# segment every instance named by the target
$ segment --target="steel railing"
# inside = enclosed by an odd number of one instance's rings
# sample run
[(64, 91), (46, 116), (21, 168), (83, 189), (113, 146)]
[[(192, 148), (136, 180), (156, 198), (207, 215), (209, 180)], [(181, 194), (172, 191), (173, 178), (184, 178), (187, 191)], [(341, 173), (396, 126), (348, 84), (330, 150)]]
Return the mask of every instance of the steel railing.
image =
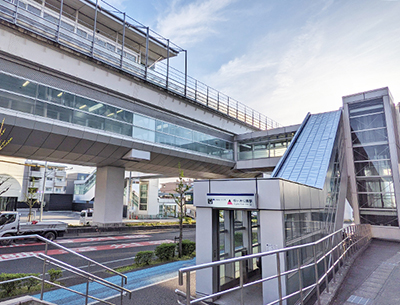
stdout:
[[(186, 293), (176, 289), (177, 296), (186, 298), (184, 303), (178, 299), (178, 303), (183, 305), (196, 304), (222, 296), (236, 291), (240, 291), (241, 297), (241, 305), (244, 304), (244, 295), (243, 290), (247, 287), (273, 280), (277, 281), (278, 298), (265, 305), (283, 304), (285, 300), (294, 297), (298, 297), (298, 303), (303, 305), (305, 300), (311, 293), (315, 293), (319, 305), (320, 305), (320, 299), (321, 287), (325, 287), (329, 293), (329, 278), (335, 280), (335, 275), (340, 267), (350, 257), (368, 244), (371, 238), (371, 229), (370, 225), (354, 225), (342, 229), (330, 234), (319, 240), (314, 242), (296, 246), (255, 254), (183, 268), (179, 270), (179, 285), (184, 285), (184, 275), (186, 275)], [(190, 277), (191, 272), (210, 268), (214, 268), (233, 263), (239, 263), (239, 285), (232, 288), (196, 298), (191, 295), (190, 286), (191, 282)], [(244, 281), (244, 263), (252, 259), (260, 259), (269, 256), (275, 256), (276, 270), (276, 274), (246, 283)], [(297, 273), (299, 285), (297, 291), (286, 293), (283, 288), (283, 282), (286, 277), (296, 276)], [(284, 266), (284, 260), (288, 255), (289, 251), (295, 253), (296, 262), (292, 268), (288, 262), (286, 271), (281, 271), (281, 266)], [(310, 284), (303, 284), (303, 272), (309, 268), (313, 268), (313, 282)], [(303, 250), (307, 249), (308, 247), (312, 248), (312, 258), (302, 259)]]
[[(34, 1), (26, 0), (0, 0), (0, 18), (71, 49), (118, 69), (138, 78), (203, 105), (203, 106), (217, 111), (259, 129), (264, 130), (280, 127), (281, 125), (266, 116), (193, 78), (187, 76), (187, 66), (184, 73), (172, 68), (169, 64), (169, 59), (167, 62), (159, 61), (150, 65), (143, 64), (143, 55), (135, 53), (134, 48), (124, 41), (115, 41), (111, 34), (100, 31), (96, 26), (96, 18), (93, 25), (87, 25), (82, 22), (74, 22), (76, 16), (70, 16), (59, 8), (53, 7), (48, 3), (44, 6)], [(168, 42), (168, 44), (161, 43), (165, 48), (169, 48), (169, 41), (153, 31), (150, 36), (148, 28), (138, 24), (127, 23), (126, 18), (133, 20), (120, 11), (115, 11), (124, 15), (124, 19), (121, 23), (121, 32), (130, 31), (141, 32), (146, 39), (160, 44), (160, 39)], [(103, 8), (98, 9), (98, 5), (92, 4), (97, 16), (97, 11), (112, 17), (117, 21), (121, 18)], [(148, 55), (148, 44), (141, 46), (146, 49), (146, 58)], [(185, 64), (187, 61), (187, 54), (186, 50), (178, 49), (185, 52)], [(90, 33), (93, 32), (92, 26), (96, 31), (96, 35)], [(61, 0), (61, 8), (63, 5), (63, 0)], [(106, 1), (100, 1), (107, 5)]]
[[(45, 283), (58, 287), (83, 296), (85, 297), (85, 305), (88, 304), (89, 299), (93, 299), (100, 302), (108, 304), (113, 304), (111, 303), (97, 298), (93, 296), (89, 295), (90, 282), (95, 282), (104, 286), (120, 292), (120, 301), (122, 305), (124, 294), (128, 294), (130, 300), (132, 292), (124, 287), (124, 284), (127, 284), (127, 276), (89, 258), (70, 249), (60, 245), (39, 235), (27, 235), (21, 236), (0, 237), (0, 245), (4, 241), (10, 241), (18, 239), (37, 239), (45, 242), (45, 248), (44, 253), (37, 254), (36, 257), (43, 260), (43, 272), (41, 278), (35, 276), (31, 276), (10, 280), (0, 282), (0, 285), (6, 283), (24, 280), (31, 278), (41, 280), (41, 285), (40, 300), (43, 300), (44, 295)], [(86, 293), (82, 293), (56, 283), (45, 280), (46, 272), (46, 266), (49, 264), (54, 265), (83, 278), (86, 280)], [(87, 269), (89, 271), (85, 271), (66, 263), (56, 259), (48, 255), (48, 246), (51, 245), (69, 253), (88, 262)], [(121, 277), (121, 285), (115, 284), (91, 273), (90, 272), (90, 267), (97, 266), (111, 273)]]

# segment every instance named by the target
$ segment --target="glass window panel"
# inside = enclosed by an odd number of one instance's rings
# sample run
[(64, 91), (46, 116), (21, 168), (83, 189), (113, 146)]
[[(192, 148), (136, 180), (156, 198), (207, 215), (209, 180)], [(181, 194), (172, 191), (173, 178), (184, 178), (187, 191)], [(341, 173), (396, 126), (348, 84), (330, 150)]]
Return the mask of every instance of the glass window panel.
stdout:
[(28, 11), (29, 11), (35, 15), (40, 16), (41, 12), (41, 10), (29, 4), (28, 5)]
[(27, 80), (21, 79), (4, 74), (0, 74), (0, 87), (5, 90), (32, 97), (36, 97), (37, 85), (37, 84)]
[(274, 143), (270, 143), (270, 157), (278, 157), (283, 156), (287, 148), (287, 143), (285, 142), (276, 142)]
[(133, 137), (139, 139), (152, 142), (155, 142), (155, 132), (153, 131), (137, 127), (134, 127), (133, 130)]
[(23, 112), (28, 113), (34, 113), (35, 100), (26, 97), (20, 96), (5, 92), (0, 91), (0, 103), (1, 107)]
[(175, 145), (182, 148), (189, 149), (190, 149), (191, 146), (190, 146), (192, 142), (186, 139), (178, 138), (180, 137), (175, 137)]
[(44, 19), (53, 23), (56, 24), (58, 23), (58, 18), (56, 18), (53, 16), (46, 13), (44, 13)]
[(175, 137), (170, 135), (163, 134), (158, 132), (156, 132), (156, 138), (155, 142), (158, 143), (169, 145), (175, 146)]
[(115, 46), (109, 43), (106, 43), (106, 48), (111, 51), (115, 52)]
[(206, 154), (208, 153), (208, 149), (207, 145), (199, 143), (191, 143), (193, 144), (189, 144), (191, 145), (189, 146), (191, 150), (196, 151), (202, 153), (206, 153)]
[(357, 184), (358, 192), (394, 192), (393, 183), (392, 179), (390, 178), (375, 178), (371, 179), (365, 180), (359, 179), (357, 179)]
[(372, 146), (356, 147), (353, 148), (354, 158), (355, 161), (370, 160), (390, 159), (389, 149), (389, 145), (370, 145)]
[(71, 108), (74, 107), (75, 99), (75, 95), (68, 93), (64, 92), (62, 96), (61, 104)]
[(351, 130), (354, 131), (365, 130), (369, 129), (386, 127), (386, 123), (384, 115), (384, 113), (379, 113), (381, 114), (366, 115), (364, 116), (351, 118), (350, 121)]
[(354, 162), (355, 166), (356, 176), (390, 176), (392, 175), (391, 168), (391, 164), (389, 160), (385, 160), (384, 161), (380, 161), (358, 162)]
[(350, 117), (356, 116), (381, 112), (383, 111), (383, 104), (382, 99), (376, 99), (378, 100), (373, 100), (366, 102), (349, 104), (349, 109)]
[(115, 115), (112, 117), (118, 120), (130, 123), (133, 123), (133, 114), (132, 112), (121, 109), (117, 109)]
[(73, 32), (74, 30), (74, 26), (70, 24), (63, 21), (61, 21), (61, 27), (69, 31)]
[(66, 122), (71, 122), (72, 120), (73, 114), (73, 110), (62, 107), (57, 106), (48, 104), (47, 107), (47, 117), (59, 120)]
[(105, 122), (105, 130), (116, 133), (125, 135), (130, 136), (132, 135), (132, 126), (130, 125), (115, 121), (106, 119)]
[(396, 207), (394, 193), (375, 193), (373, 194), (358, 194), (358, 196), (360, 208), (394, 208)]
[(67, 93), (59, 89), (55, 89), (47, 86), (39, 85), (38, 88), (38, 98), (42, 100), (48, 101), (63, 105), (70, 107), (73, 107), (74, 103), (75, 96), (69, 93)]
[(116, 108), (112, 106), (105, 105), (101, 108), (100, 109), (100, 113), (98, 113), (98, 114), (111, 118), (116, 118), (116, 113), (117, 109)]
[(85, 31), (78, 28), (77, 27), (76, 32), (77, 34), (82, 37), (85, 38), (87, 37), (87, 32), (85, 32)]
[(239, 160), (246, 160), (251, 159), (253, 158), (252, 145), (248, 144), (239, 144)]
[(156, 122), (154, 119), (144, 116), (138, 114), (134, 114), (134, 125), (140, 127), (152, 130), (155, 130), (155, 126)]
[(217, 156), (221, 156), (223, 152), (224, 151), (216, 147), (208, 146), (207, 148), (209, 156), (210, 155)]
[(383, 129), (368, 130), (364, 131), (352, 132), (351, 137), (352, 135), (352, 143), (355, 144), (363, 144), (377, 142), (383, 142), (381, 141), (387, 142), (388, 138), (387, 136), (387, 132), (386, 128), (381, 128)]
[[(83, 111), (89, 111), (89, 109), (94, 110), (96, 110), (96, 108), (100, 107), (95, 105), (99, 104), (97, 102), (78, 96), (76, 96), (75, 101), (75, 108), (79, 109)], [(97, 106), (94, 108), (91, 107), (95, 106)]]
[(376, 225), (394, 226), (398, 227), (398, 219), (397, 215), (365, 215), (361, 214), (364, 212), (360, 211), (361, 212), (360, 219), (361, 223)]
[(105, 119), (85, 113), (79, 111), (75, 111), (74, 113), (73, 122), (74, 124), (78, 124), (80, 125), (98, 129), (104, 129), (105, 121)]
[(35, 110), (35, 115), (38, 115), (43, 117), (47, 117), (47, 104), (39, 101), (36, 101)]

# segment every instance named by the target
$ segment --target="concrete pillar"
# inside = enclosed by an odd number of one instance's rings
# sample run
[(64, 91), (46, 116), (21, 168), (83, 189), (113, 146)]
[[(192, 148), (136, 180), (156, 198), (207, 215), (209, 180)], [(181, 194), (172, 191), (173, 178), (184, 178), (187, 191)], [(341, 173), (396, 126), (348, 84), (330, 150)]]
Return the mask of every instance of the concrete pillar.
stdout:
[(108, 167), (101, 167), (97, 168), (96, 181), (93, 221), (94, 226), (95, 225), (105, 226), (122, 225), (123, 200), (124, 190), (124, 175), (125, 169), (116, 167), (106, 166)]
[[(212, 208), (200, 208), (198, 207), (196, 211), (196, 224), (196, 265), (204, 263), (208, 263), (213, 261), (213, 251), (212, 246), (213, 234), (212, 230), (213, 226), (212, 221)], [(196, 273), (196, 293), (199, 295), (208, 295), (213, 293), (213, 271), (210, 267), (206, 269), (198, 270)]]
[[(264, 252), (284, 248), (284, 230), (283, 211), (260, 210), (260, 235), (261, 251)], [(269, 303), (279, 298), (278, 283), (278, 279), (263, 282), (263, 304)], [(277, 274), (277, 266), (276, 255), (262, 257), (262, 278), (266, 278)], [(280, 255), (280, 266), (281, 272), (285, 272), (285, 259), (286, 255)], [(282, 287), (282, 295), (286, 295), (285, 277), (282, 277), (281, 281)]]

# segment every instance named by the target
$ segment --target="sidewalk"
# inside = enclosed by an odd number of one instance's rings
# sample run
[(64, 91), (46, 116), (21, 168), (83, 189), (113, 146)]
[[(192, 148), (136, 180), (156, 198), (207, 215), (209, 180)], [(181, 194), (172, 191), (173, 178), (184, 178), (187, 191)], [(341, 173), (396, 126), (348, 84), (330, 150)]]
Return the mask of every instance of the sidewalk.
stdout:
[(352, 305), (356, 304), (369, 305), (393, 305), (400, 304), (400, 243), (396, 242), (378, 240), (374, 239), (369, 246), (356, 260), (351, 267), (338, 292), (331, 305)]
[[(174, 291), (178, 286), (176, 282), (179, 268), (191, 266), (195, 264), (195, 258), (188, 261), (180, 261), (126, 273), (125, 274), (128, 278), (128, 283), (123, 287), (133, 291), (131, 301), (127, 295), (124, 299), (124, 304), (176, 304), (176, 297)], [(84, 298), (74, 293), (62, 289), (58, 289), (44, 293), (44, 300), (50, 302), (60, 305), (64, 304), (73, 305), (79, 305), (84, 304)], [(97, 283), (90, 283), (89, 295), (105, 300), (120, 299), (120, 294), (116, 291), (106, 287)], [(86, 292), (86, 283), (68, 287), (71, 289), (84, 293)], [(140, 293), (146, 293), (145, 303), (139, 302), (138, 295), (138, 291), (143, 289), (147, 290)], [(113, 276), (106, 280), (119, 285), (121, 284), (121, 277), (117, 276)], [(41, 294), (32, 296), (39, 299)], [(165, 295), (167, 286), (169, 291)], [(159, 291), (163, 291), (163, 294), (159, 294)], [(168, 302), (161, 302), (162, 299)], [(90, 302), (95, 300), (88, 300)]]

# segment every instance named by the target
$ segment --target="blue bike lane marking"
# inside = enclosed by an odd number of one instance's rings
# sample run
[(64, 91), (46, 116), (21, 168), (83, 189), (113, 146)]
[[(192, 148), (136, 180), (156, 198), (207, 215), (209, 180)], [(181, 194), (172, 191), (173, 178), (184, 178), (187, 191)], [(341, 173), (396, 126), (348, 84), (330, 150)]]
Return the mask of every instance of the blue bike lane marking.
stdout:
[[(127, 284), (123, 286), (129, 290), (135, 290), (174, 278), (178, 275), (178, 270), (181, 268), (195, 265), (195, 258), (188, 261), (180, 261), (149, 268), (126, 273), (124, 274), (128, 277)], [(43, 293), (44, 294), (43, 300), (60, 305), (64, 304), (79, 305), (84, 304), (85, 298), (72, 292), (62, 289), (58, 289)], [(100, 299), (105, 299), (114, 296), (119, 293), (116, 290), (109, 288), (98, 283), (92, 282), (89, 286), (89, 295), (96, 297)], [(70, 286), (69, 288), (84, 294), (86, 293), (86, 283)], [(121, 286), (121, 276), (113, 276), (106, 279), (109, 280), (108, 281)], [(40, 298), (40, 294), (32, 296), (39, 299)], [(96, 300), (89, 298), (89, 303)]]

